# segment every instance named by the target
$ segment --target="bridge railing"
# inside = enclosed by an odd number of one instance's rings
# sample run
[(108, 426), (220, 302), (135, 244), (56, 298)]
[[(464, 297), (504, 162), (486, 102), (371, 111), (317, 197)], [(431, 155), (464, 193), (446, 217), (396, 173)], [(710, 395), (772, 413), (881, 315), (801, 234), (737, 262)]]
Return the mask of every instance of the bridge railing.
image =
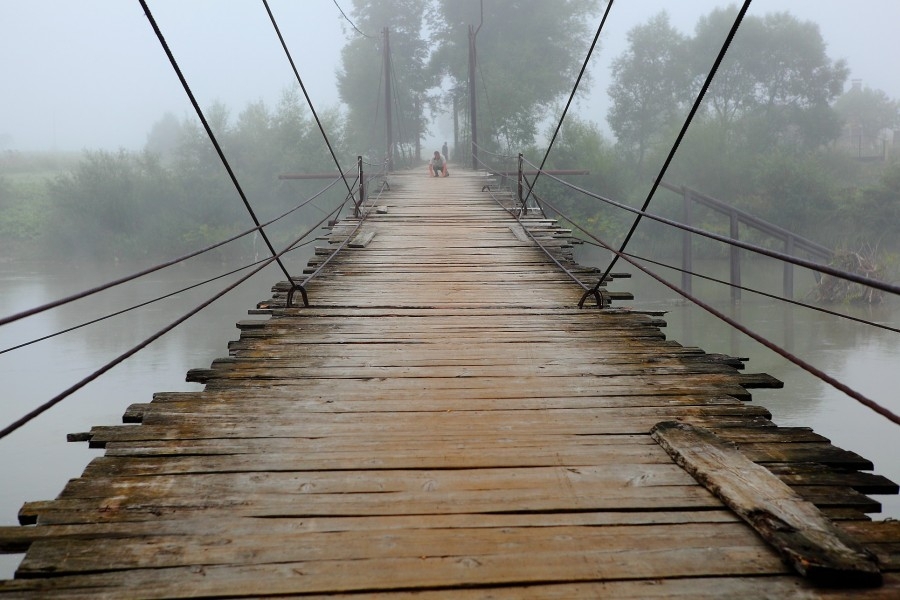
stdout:
[[(792, 256), (799, 250), (827, 262), (833, 258), (833, 250), (747, 212), (685, 186), (678, 186), (662, 181), (659, 186), (681, 195), (683, 199), (682, 215), (684, 224), (693, 225), (693, 205), (700, 204), (728, 217), (730, 226), (730, 237), (737, 241), (740, 237), (740, 224), (744, 225), (782, 241), (785, 254)], [(688, 231), (682, 231), (682, 288), (688, 292), (692, 291), (693, 253), (692, 248), (693, 235)], [(732, 244), (729, 253), (731, 292), (731, 300), (741, 300), (741, 250)], [(782, 289), (785, 298), (794, 298), (794, 263), (784, 260), (783, 267)]]
[[(625, 242), (618, 250), (603, 240), (594, 232), (543, 197), (540, 203), (552, 210), (588, 239), (612, 253), (615, 258), (622, 259), (660, 283), (781, 356), (821, 380), (895, 423), (900, 425), (900, 416), (861, 393), (840, 382), (828, 374), (767, 339), (686, 290), (671, 283), (649, 268), (644, 264), (653, 264), (685, 272), (683, 269), (625, 252)], [(900, 285), (874, 279), (743, 241), (735, 234), (728, 236), (718, 234), (632, 207), (575, 185), (539, 168), (526, 159), (523, 164), (536, 169), (545, 181), (549, 180), (570, 190), (636, 215), (694, 234), (738, 248), (808, 268), (815, 272), (831, 276), (900, 296)], [(758, 294), (872, 326), (900, 333), (900, 329), (850, 316), (813, 305), (747, 288), (740, 287)], [(578, 306), (583, 306), (586, 299), (591, 296), (595, 298), (600, 309), (606, 306), (600, 287), (604, 282), (613, 261), (592, 289), (587, 289)], [(786, 230), (772, 226), (773, 231), (780, 234)], [(530, 193), (533, 183), (524, 178)], [(754, 225), (759, 226), (765, 221), (754, 219)], [(727, 285), (735, 284), (702, 276)], [(744, 213), (748, 221), (753, 216)]]

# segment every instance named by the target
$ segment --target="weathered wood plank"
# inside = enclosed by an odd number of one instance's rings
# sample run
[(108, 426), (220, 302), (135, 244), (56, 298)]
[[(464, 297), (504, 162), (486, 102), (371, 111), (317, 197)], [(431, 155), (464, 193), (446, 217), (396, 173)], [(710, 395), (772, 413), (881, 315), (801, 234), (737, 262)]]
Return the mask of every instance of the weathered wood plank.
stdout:
[(837, 528), (812, 505), (804, 500), (764, 468), (755, 464), (707, 430), (671, 422), (661, 423), (654, 428), (653, 436), (670, 454), (677, 463), (682, 466), (702, 484), (712, 491), (778, 550), (784, 560), (799, 572), (822, 584), (842, 586), (849, 585), (880, 586), (882, 579), (877, 560), (871, 553)]

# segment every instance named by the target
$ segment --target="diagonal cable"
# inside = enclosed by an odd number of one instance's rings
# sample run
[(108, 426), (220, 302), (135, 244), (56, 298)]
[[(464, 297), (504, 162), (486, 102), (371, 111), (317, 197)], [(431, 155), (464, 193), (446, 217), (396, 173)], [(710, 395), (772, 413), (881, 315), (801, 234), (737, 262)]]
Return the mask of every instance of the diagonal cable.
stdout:
[(585, 73), (590, 60), (593, 53), (613, 4), (614, 0), (609, 0), (605, 11), (592, 42), (571, 92), (543, 158), (525, 199), (523, 199), (523, 205), (527, 205), (527, 202), (547, 161), (555, 141), (560, 131), (568, 111), (578, 89), (580, 83)]
[[(258, 267), (248, 274), (237, 280), (168, 325), (159, 330), (127, 351), (121, 354), (68, 388), (0, 430), (0, 440), (12, 433), (76, 392), (149, 345), (246, 281), (267, 267), (271, 263), (279, 260), (281, 256), (295, 248), (305, 238), (317, 229), (329, 216), (311, 227), (279, 252), (267, 259)], [(346, 205), (346, 201), (337, 207), (332, 214), (337, 214)]]
[[(351, 188), (342, 170), (333, 148), (329, 140), (322, 124), (304, 84), (290, 52), (287, 47), (267, 0), (263, 0), (263, 3), (287, 58), (304, 95), (334, 162), (340, 172), (346, 186), (348, 193), (352, 194)], [(289, 282), (292, 279), (288, 277)]]
[[(771, 341), (693, 295), (666, 280), (654, 272), (644, 267), (620, 249), (618, 251), (569, 217), (550, 202), (545, 199), (544, 203), (601, 246), (614, 253), (646, 274), (685, 298), (789, 361), (896, 424), (900, 425), (900, 416), (873, 400), (843, 383), (825, 372)], [(590, 290), (586, 294), (591, 295)]]
[(341, 14), (344, 19), (350, 24), (355, 31), (361, 35), (366, 38), (373, 39), (377, 39), (372, 36), (367, 34), (360, 30), (354, 22), (350, 19), (342, 8), (338, 3), (337, 0), (333, 0), (334, 5), (335, 5)]
[[(774, 250), (765, 247), (715, 233), (638, 209), (591, 192), (553, 175), (545, 172), (546, 176), (571, 189), (621, 209), (658, 222), (717, 241), (733, 246), (809, 269), (900, 296), (900, 285), (868, 277)], [(526, 160), (528, 166), (536, 166)], [(585, 298), (581, 299), (579, 306), (583, 304)]]
[[(852, 321), (877, 328), (896, 333), (900, 333), (900, 328), (895, 327), (857, 317), (805, 302), (770, 293), (751, 287), (737, 284), (721, 279), (682, 268), (646, 257), (626, 252), (624, 255), (629, 257), (705, 280), (710, 281), (775, 300), (801, 307), (832, 316)], [(606, 247), (589, 240), (582, 240), (583, 242), (596, 247), (606, 249)]]
[(119, 278), (80, 292), (7, 316), (0, 319), (0, 326), (8, 324), (84, 298), (139, 278), (206, 253), (257, 231), (283, 218), (309, 203), (336, 184), (339, 179), (335, 179), (325, 188), (309, 199), (279, 216), (259, 225), (234, 235), (228, 238), (187, 254)]
[[(706, 93), (750, 5), (751, 0), (745, 0), (725, 40), (683, 125), (640, 210), (645, 212), (652, 198), (660, 184), (695, 115), (699, 108)], [(606, 269), (592, 290), (583, 297), (582, 301), (589, 295), (598, 291), (601, 284), (606, 278), (614, 267), (621, 253), (625, 249), (641, 220), (641, 215), (638, 215), (633, 222), (617, 253), (615, 253)]]
[(291, 277), (261, 225), (234, 173), (227, 159), (186, 80), (145, 0), (139, 0), (147, 18), (179, 79), (206, 132), (242, 201), (255, 224), (260, 227), (259, 231), (275, 260), (289, 281)]

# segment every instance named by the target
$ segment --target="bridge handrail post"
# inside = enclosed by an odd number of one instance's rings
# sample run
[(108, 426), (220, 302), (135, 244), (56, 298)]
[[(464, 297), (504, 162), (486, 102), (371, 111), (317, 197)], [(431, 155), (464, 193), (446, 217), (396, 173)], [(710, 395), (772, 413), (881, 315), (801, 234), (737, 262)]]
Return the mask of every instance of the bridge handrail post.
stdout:
[(521, 205), (523, 214), (527, 214), (527, 208), (523, 199), (523, 162), (524, 160), (523, 153), (519, 153), (517, 159), (517, 192), (519, 204)]
[[(732, 301), (740, 301), (741, 297), (741, 278), (740, 249), (733, 244), (730, 248), (730, 269), (731, 295)], [(734, 240), (739, 240), (739, 230), (740, 216), (736, 211), (732, 211), (730, 215), (730, 237)]]
[(365, 184), (363, 162), (363, 157), (358, 154), (357, 161), (359, 188), (359, 201), (356, 206), (355, 212), (355, 216), (359, 217), (360, 213), (360, 208), (365, 201)]
[[(783, 267), (783, 296), (789, 299), (793, 299), (794, 293), (794, 267), (793, 263), (784, 260)], [(788, 235), (784, 241), (784, 253), (793, 256), (794, 252), (794, 236)]]
[[(689, 294), (692, 293), (692, 234), (686, 230), (682, 232), (682, 289)], [(692, 220), (692, 212), (693, 200), (691, 196), (691, 190), (683, 185), (681, 189), (683, 200), (683, 222), (687, 225), (693, 225)]]

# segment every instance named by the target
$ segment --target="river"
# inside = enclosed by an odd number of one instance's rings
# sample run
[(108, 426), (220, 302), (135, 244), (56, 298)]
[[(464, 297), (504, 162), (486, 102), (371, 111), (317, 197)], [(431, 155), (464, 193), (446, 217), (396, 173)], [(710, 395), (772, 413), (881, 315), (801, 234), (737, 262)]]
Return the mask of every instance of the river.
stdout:
[[(89, 460), (103, 453), (82, 443), (66, 443), (66, 433), (88, 431), (93, 425), (120, 424), (123, 411), (132, 403), (150, 401), (153, 392), (200, 390), (202, 386), (184, 382), (187, 369), (208, 366), (213, 359), (227, 355), (227, 342), (240, 334), (234, 326), (258, 301), (269, 298), (271, 285), (284, 277), (277, 269), (269, 268), (121, 365), (0, 442), (0, 525), (16, 524), (16, 514), (24, 501), (55, 499), (68, 479), (77, 477)], [(754, 401), (772, 411), (779, 425), (811, 426), (839, 446), (853, 450), (875, 462), (876, 472), (900, 482), (900, 430), (894, 425), (741, 334), (736, 334), (700, 309), (691, 307), (645, 277), (614, 283), (612, 289), (635, 292), (637, 300), (619, 305), (667, 311), (667, 337), (712, 352), (749, 357), (747, 372), (766, 372), (786, 382), (784, 390), (754, 390)], [(900, 335), (745, 294), (743, 302), (733, 307), (726, 291), (698, 281), (694, 288), (751, 327), (858, 390), (900, 412)], [(7, 424), (60, 392), (227, 285), (224, 279), (90, 327), (0, 355), (0, 376), (3, 380), (0, 423)], [(200, 263), (168, 269), (122, 287), (0, 328), (0, 350), (184, 287), (229, 270), (224, 265)], [(0, 263), (0, 316), (9, 315), (131, 272), (134, 264), (102, 269), (7, 263)], [(900, 320), (900, 307), (896, 302), (873, 310), (858, 309), (856, 315), (895, 326)], [(747, 280), (772, 278), (780, 283), (781, 271), (760, 266), (747, 269)], [(11, 577), (21, 555), (0, 556), (0, 578)], [(900, 498), (882, 496), (885, 517), (900, 518)], [(298, 271), (309, 256), (292, 258), (289, 267)], [(711, 271), (727, 269), (725, 265), (712, 264)]]

